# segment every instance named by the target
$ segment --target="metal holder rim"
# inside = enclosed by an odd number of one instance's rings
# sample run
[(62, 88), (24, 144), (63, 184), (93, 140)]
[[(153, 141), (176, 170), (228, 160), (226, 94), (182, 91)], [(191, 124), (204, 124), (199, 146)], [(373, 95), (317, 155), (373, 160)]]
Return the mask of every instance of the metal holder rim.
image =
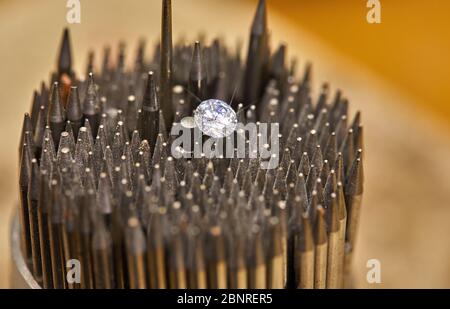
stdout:
[(34, 278), (31, 272), (26, 263), (21, 250), (20, 229), (20, 225), (18, 216), (17, 212), (13, 215), (10, 233), (10, 239), (12, 264), (11, 283), (11, 288), (21, 288), (40, 289), (42, 288), (37, 282)]

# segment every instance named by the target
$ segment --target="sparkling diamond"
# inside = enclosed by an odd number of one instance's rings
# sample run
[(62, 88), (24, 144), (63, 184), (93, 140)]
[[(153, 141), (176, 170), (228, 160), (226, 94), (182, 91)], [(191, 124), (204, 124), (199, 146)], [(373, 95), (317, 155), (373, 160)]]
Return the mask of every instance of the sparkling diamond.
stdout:
[(237, 119), (235, 111), (225, 102), (217, 99), (212, 99), (201, 102), (194, 113), (195, 123), (204, 134), (216, 138), (220, 138), (227, 137), (235, 131), (237, 124)]

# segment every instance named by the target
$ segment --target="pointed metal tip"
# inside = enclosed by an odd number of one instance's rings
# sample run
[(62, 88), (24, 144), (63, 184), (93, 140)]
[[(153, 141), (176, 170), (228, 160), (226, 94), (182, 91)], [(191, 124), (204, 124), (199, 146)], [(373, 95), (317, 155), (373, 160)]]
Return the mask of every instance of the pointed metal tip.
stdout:
[(70, 32), (68, 28), (65, 28), (63, 32), (63, 37), (61, 43), (60, 51), (58, 59), (58, 73), (59, 75), (66, 74), (71, 75), (72, 73), (72, 55), (70, 37)]
[(252, 26), (252, 33), (257, 35), (261, 35), (266, 34), (267, 30), (267, 16), (266, 1), (264, 0), (260, 0), (256, 11)]
[(19, 145), (21, 150), (21, 146), (22, 147), (24, 142), (24, 138), (25, 132), (29, 132), (32, 133), (33, 131), (33, 127), (32, 120), (29, 114), (30, 113), (25, 113), (23, 118), (21, 136), (20, 143)]
[(362, 152), (358, 151), (358, 156), (354, 161), (348, 176), (347, 183), (348, 189), (347, 187), (347, 192), (348, 192), (352, 195), (361, 195), (363, 192), (363, 180), (364, 176), (363, 169), (362, 158), (361, 156)]
[[(190, 78), (191, 82), (203, 80), (205, 77), (205, 71), (203, 66), (203, 62), (201, 50), (201, 45), (199, 41), (196, 41), (194, 47), (194, 48), (191, 67), (190, 74)], [(193, 92), (202, 92), (197, 89), (191, 89), (196, 91)], [(200, 93), (195, 93), (198, 94)]]
[(60, 91), (59, 87), (59, 83), (55, 81), (53, 84), (51, 92), (50, 100), (50, 104), (48, 112), (48, 123), (59, 123), (64, 122), (65, 118), (64, 108), (62, 103)]
[(76, 86), (71, 86), (69, 94), (67, 104), (67, 116), (70, 121), (80, 121), (82, 117), (82, 113), (80, 100), (79, 98), (78, 87)]
[(63, 32), (63, 38), (62, 42), (69, 43), (70, 43), (70, 31), (69, 27), (64, 27)]
[(259, 0), (259, 1), (256, 13), (256, 17), (263, 17), (267, 14), (267, 10), (266, 1), (264, 0)]
[(168, 43), (168, 41), (170, 41), (170, 45), (172, 45), (172, 7), (171, 0), (163, 0), (162, 3), (162, 25), (161, 34), (162, 48), (166, 47), (164, 43)]
[(207, 74), (204, 60), (202, 56), (202, 48), (200, 42), (196, 40), (194, 47), (190, 71), (189, 80), (189, 89), (192, 94), (191, 99), (192, 105), (195, 109), (200, 101), (204, 100), (207, 94)]
[(155, 76), (153, 71), (149, 71), (148, 74), (147, 83), (143, 99), (143, 109), (144, 111), (148, 111), (150, 112), (159, 110), (160, 107), (158, 95), (156, 87)]
[(51, 93), (51, 99), (55, 99), (56, 98), (55, 95), (58, 94), (59, 94), (59, 83), (56, 81), (54, 81), (52, 86)]
[(172, 79), (173, 61), (172, 24), (172, 5), (171, 0), (162, 0), (161, 40), (160, 49), (161, 58), (160, 62), (160, 78), (161, 108), (164, 113), (165, 121), (168, 125), (172, 124), (174, 115), (172, 103), (172, 91), (173, 77)]

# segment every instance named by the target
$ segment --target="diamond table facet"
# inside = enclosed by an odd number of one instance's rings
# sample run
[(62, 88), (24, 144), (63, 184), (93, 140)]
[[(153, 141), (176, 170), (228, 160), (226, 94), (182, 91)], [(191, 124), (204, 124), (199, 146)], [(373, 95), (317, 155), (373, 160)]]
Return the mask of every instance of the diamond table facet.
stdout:
[(202, 102), (194, 112), (194, 116), (195, 122), (199, 129), (206, 135), (216, 138), (223, 138), (228, 136), (235, 131), (237, 124), (237, 117), (235, 111), (226, 102), (215, 99), (211, 99)]

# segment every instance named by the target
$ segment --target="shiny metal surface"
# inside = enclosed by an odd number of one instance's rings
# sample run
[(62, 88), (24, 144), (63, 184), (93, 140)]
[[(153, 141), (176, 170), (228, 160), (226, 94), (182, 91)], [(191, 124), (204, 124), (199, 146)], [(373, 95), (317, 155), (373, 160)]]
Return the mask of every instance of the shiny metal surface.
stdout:
[(10, 234), (11, 258), (12, 268), (11, 266), (10, 283), (10, 287), (18, 289), (41, 289), (41, 286), (36, 282), (31, 273), (23, 258), (20, 246), (20, 233), (18, 216), (19, 215), (15, 214), (12, 219)]

